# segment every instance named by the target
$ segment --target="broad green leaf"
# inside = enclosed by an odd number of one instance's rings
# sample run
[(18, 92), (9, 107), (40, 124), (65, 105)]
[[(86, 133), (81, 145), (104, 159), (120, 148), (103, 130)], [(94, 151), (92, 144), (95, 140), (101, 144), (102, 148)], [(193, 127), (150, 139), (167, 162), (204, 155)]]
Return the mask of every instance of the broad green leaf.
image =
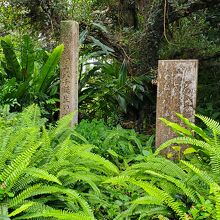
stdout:
[(113, 52), (114, 52), (114, 50), (101, 42), (97, 39), (91, 36), (90, 37), (92, 40), (95, 46), (97, 46), (101, 48), (104, 53), (108, 55), (109, 54)]
[(43, 66), (36, 80), (37, 81), (36, 88), (35, 88), (37, 92), (42, 92), (42, 93), (47, 91), (48, 87), (51, 83), (54, 77), (54, 72), (60, 60), (61, 55), (64, 49), (64, 46), (62, 45), (58, 45), (49, 56), (46, 62)]
[(195, 132), (201, 137), (205, 140), (208, 141), (209, 138), (208, 137), (204, 131), (199, 127), (197, 126), (193, 123), (189, 121), (190, 120), (186, 118), (182, 115), (178, 113), (175, 114), (190, 128)]
[(119, 85), (120, 87), (125, 85), (127, 77), (127, 65), (125, 60), (124, 60), (121, 66), (119, 73)]
[(185, 149), (183, 153), (184, 155), (189, 154), (191, 154), (197, 152), (197, 150), (193, 149), (195, 148), (190, 147), (186, 149)]
[(21, 70), (20, 65), (19, 63), (16, 55), (12, 44), (7, 42), (3, 40), (1, 40), (1, 47), (2, 45), (4, 56), (5, 54), (6, 63), (5, 67), (7, 67), (6, 71), (8, 75), (10, 78), (15, 77), (16, 77), (17, 80), (22, 80)]
[(127, 104), (125, 98), (120, 95), (118, 95), (118, 102), (121, 109), (125, 112), (127, 112)]
[(180, 151), (181, 149), (181, 147), (179, 146), (172, 146), (172, 149), (175, 151)]
[(21, 71), (24, 78), (25, 79), (26, 79), (30, 78), (33, 73), (34, 69), (34, 62), (35, 60), (33, 46), (32, 42), (29, 36), (26, 35), (23, 37), (23, 41), (21, 53)]
[(164, 118), (161, 118), (159, 119), (163, 122), (168, 126), (175, 132), (179, 133), (192, 137), (192, 133), (187, 129), (183, 127), (176, 123), (172, 122), (171, 122), (168, 120)]

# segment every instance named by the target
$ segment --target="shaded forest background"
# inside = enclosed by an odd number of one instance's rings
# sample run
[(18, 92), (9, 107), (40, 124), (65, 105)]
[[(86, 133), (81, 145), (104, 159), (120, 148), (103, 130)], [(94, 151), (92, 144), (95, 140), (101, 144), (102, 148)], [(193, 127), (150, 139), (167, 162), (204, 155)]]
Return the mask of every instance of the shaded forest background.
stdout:
[[(220, 88), (220, 0), (116, 0), (70, 0), (6, 0), (2, 0), (0, 4), (0, 33), (1, 39), (10, 34), (18, 48), (23, 35), (32, 35), (36, 48), (42, 47), (49, 50), (59, 44), (60, 28), (61, 20), (73, 19), (80, 23), (80, 43), (81, 43), (79, 76), (80, 84), (80, 117), (88, 119), (95, 118), (103, 118), (111, 124), (119, 123), (128, 128), (135, 128), (139, 131), (151, 130), (155, 122), (156, 85), (157, 65), (158, 59), (199, 59), (200, 63), (198, 90), (197, 112), (216, 119), (220, 119), (220, 100), (218, 95)], [(54, 118), (58, 115), (54, 107)]]

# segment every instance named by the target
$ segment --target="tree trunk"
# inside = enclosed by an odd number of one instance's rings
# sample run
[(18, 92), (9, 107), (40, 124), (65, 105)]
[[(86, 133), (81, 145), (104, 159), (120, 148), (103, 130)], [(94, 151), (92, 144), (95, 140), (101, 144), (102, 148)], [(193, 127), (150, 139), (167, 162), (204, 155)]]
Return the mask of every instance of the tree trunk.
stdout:
[(127, 27), (134, 27), (132, 28), (137, 29), (138, 25), (137, 10), (136, 6), (136, 2), (131, 0), (120, 0), (119, 3), (119, 21), (120, 25)]
[[(164, 23), (163, 13), (164, 11), (164, 0), (158, 0), (154, 1), (149, 1), (145, 8), (146, 15), (145, 20), (146, 25), (144, 29), (143, 35), (138, 43), (140, 47), (139, 48), (139, 53), (140, 57), (139, 58), (140, 62), (138, 66), (137, 67), (138, 73), (139, 75), (143, 75), (149, 73), (149, 71), (156, 68), (159, 57), (159, 47), (162, 40), (164, 27), (163, 25)], [(142, 130), (143, 128), (143, 119), (148, 115), (153, 113), (148, 111), (150, 110), (149, 109), (148, 105), (151, 104), (146, 100), (141, 108), (139, 112), (138, 126), (138, 130)]]
[[(142, 37), (141, 37), (139, 45), (140, 45), (140, 60), (139, 73), (142, 74), (146, 74), (148, 71), (157, 66), (157, 62), (159, 57), (159, 48), (163, 35), (164, 25), (164, 18), (163, 14), (164, 10), (164, 0), (155, 0), (157, 1), (152, 1), (148, 3), (148, 5), (145, 9), (147, 16), (145, 17), (145, 21), (146, 25), (144, 28), (144, 32)], [(146, 11), (147, 9), (148, 11), (147, 13)]]

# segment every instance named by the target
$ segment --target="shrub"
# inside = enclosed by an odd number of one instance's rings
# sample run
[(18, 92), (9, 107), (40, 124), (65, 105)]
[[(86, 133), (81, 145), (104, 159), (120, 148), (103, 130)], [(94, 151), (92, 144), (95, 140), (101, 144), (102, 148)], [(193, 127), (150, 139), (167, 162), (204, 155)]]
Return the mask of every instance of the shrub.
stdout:
[(154, 140), (154, 136), (148, 136), (144, 139), (133, 130), (129, 129), (124, 129), (120, 126), (115, 127), (111, 127), (105, 124), (104, 120), (97, 120), (95, 119), (90, 122), (87, 120), (82, 120), (78, 126), (76, 127), (76, 131), (87, 139), (82, 142), (89, 143), (93, 144), (98, 147), (94, 149), (94, 153), (95, 152), (113, 161), (119, 165), (121, 161), (125, 164), (132, 163), (143, 160), (145, 156), (148, 156), (152, 154), (152, 147)]
[[(26, 107), (31, 104), (36, 103), (41, 106), (42, 111), (49, 117), (49, 111), (50, 115), (57, 111), (56, 103), (58, 102), (58, 84), (57, 65), (60, 59), (60, 57), (64, 48), (63, 45), (58, 46), (50, 53), (42, 49), (36, 48), (36, 47), (30, 37), (24, 36), (20, 45), (13, 45), (13, 44), (9, 36), (8, 36), (1, 39), (1, 45), (4, 56), (1, 56), (0, 79), (0, 87), (1, 91), (0, 96), (0, 105), (9, 105), (12, 111), (21, 111), (22, 107)], [(17, 47), (20, 47), (18, 51)]]
[[(32, 219), (41, 218), (46, 219), (52, 217), (59, 219), (94, 219), (93, 213), (84, 196), (91, 191), (101, 193), (97, 185), (108, 177), (118, 173), (118, 168), (112, 163), (98, 155), (90, 152), (95, 146), (88, 144), (81, 144), (71, 139), (72, 131), (69, 125), (72, 114), (60, 120), (55, 127), (51, 127), (49, 130), (45, 128), (45, 120), (40, 118), (40, 109), (36, 106), (31, 106), (22, 112), (9, 118), (0, 117), (0, 136), (1, 140), (0, 149), (1, 154), (0, 163), (0, 169), (1, 173), (0, 178), (0, 204), (1, 208), (4, 212), (5, 217), (11, 217), (14, 219)], [(9, 214), (6, 215), (8, 208)]]
[[(124, 217), (131, 218), (135, 217), (140, 219), (148, 217), (158, 217), (161, 215), (174, 219), (220, 219), (220, 203), (219, 198), (220, 193), (219, 178), (219, 151), (219, 144), (220, 126), (218, 122), (203, 116), (197, 115), (208, 127), (208, 132), (206, 132), (179, 114), (178, 115), (189, 129), (165, 120), (162, 120), (181, 136), (170, 140), (160, 146), (153, 155), (145, 159), (145, 161), (129, 167), (117, 177), (112, 177), (103, 183), (125, 186), (133, 186), (141, 188), (140, 197), (131, 202), (134, 206), (124, 212)], [(189, 147), (184, 151), (186, 158), (176, 162), (170, 161), (159, 156), (159, 152), (165, 148), (176, 144), (181, 145), (185, 144)], [(139, 211), (141, 205), (142, 212)]]

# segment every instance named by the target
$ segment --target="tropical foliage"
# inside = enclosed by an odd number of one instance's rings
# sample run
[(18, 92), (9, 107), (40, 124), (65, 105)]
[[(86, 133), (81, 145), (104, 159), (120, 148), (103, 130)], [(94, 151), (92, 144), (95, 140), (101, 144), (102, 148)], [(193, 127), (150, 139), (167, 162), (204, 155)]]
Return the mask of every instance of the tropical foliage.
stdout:
[[(134, 185), (142, 189), (139, 198), (132, 201), (133, 206), (129, 207), (130, 208), (121, 215), (124, 217), (132, 216), (131, 218), (140, 214), (139, 209), (142, 205), (140, 219), (150, 216), (153, 217), (159, 214), (163, 215), (171, 219), (220, 219), (219, 192), (220, 188), (219, 183), (219, 143), (220, 127), (219, 123), (209, 118), (199, 115), (197, 115), (208, 128), (207, 132), (203, 130), (178, 113), (178, 116), (188, 128), (188, 129), (177, 124), (163, 119), (163, 121), (175, 131), (180, 137), (169, 140), (163, 144), (155, 151), (154, 155), (145, 159), (145, 161), (131, 166), (117, 177), (111, 178), (104, 182), (123, 186)], [(185, 158), (175, 163), (159, 156), (160, 151), (168, 147), (176, 145), (176, 144), (181, 146), (186, 145), (189, 147), (184, 151)]]
[(0, 136), (2, 140), (0, 149), (1, 153), (0, 167), (1, 171), (1, 184), (0, 199), (3, 212), (8, 209), (9, 212), (8, 217), (15, 219), (45, 218), (54, 217), (57, 219), (94, 219), (92, 210), (85, 198), (87, 193), (93, 191), (99, 194), (98, 184), (107, 178), (107, 176), (115, 175), (119, 172), (117, 167), (113, 164), (100, 156), (90, 152), (95, 146), (88, 144), (80, 144), (71, 139), (72, 131), (69, 127), (71, 115), (59, 121), (57, 125), (48, 130), (44, 126), (45, 120), (40, 118), (39, 108), (36, 106), (31, 106), (23, 112), (15, 116), (8, 118), (0, 117)]
[(81, 49), (80, 53), (79, 84), (80, 85), (79, 92), (79, 102), (81, 118), (87, 119), (91, 119), (95, 118), (104, 120), (116, 125), (124, 120), (122, 118), (127, 114), (131, 114), (135, 121), (136, 119), (135, 114), (146, 99), (152, 102), (152, 93), (149, 91), (148, 86), (152, 79), (152, 75), (146, 76), (130, 76), (129, 71), (128, 62), (126, 58), (119, 62), (115, 56), (115, 50), (109, 46), (109, 42), (104, 42), (96, 38), (95, 33), (97, 31), (104, 35), (110, 34), (108, 29), (103, 25), (99, 23), (93, 23), (89, 26), (88, 26), (81, 32), (80, 37)]
[[(0, 0), (0, 192), (0, 220), (19, 219), (66, 219), (87, 220), (92, 219), (123, 220), (175, 220), (179, 219), (190, 220), (208, 219), (220, 220), (220, 180), (219, 176), (220, 162), (220, 125), (218, 121), (220, 117), (219, 86), (220, 77), (219, 70), (220, 46), (219, 16), (220, 4), (219, 0), (126, 0), (42, 0)], [(196, 124), (181, 115), (177, 114), (180, 123), (171, 122), (164, 118), (160, 119), (176, 133), (176, 137), (167, 141), (157, 148), (154, 147), (155, 114), (156, 99), (157, 69), (159, 59), (200, 59)], [(58, 120), (59, 108), (59, 61), (65, 46), (60, 45), (60, 20), (75, 20), (79, 22), (80, 38), (79, 75), (79, 124), (72, 128), (70, 124), (73, 114)]]
[(50, 53), (42, 49), (36, 49), (30, 37), (24, 36), (20, 45), (14, 45), (10, 36), (8, 36), (1, 39), (1, 46), (3, 55), (1, 57), (0, 87), (1, 91), (0, 96), (0, 105), (9, 105), (13, 111), (18, 111), (32, 103), (38, 103), (47, 114), (50, 110), (50, 114), (58, 110), (56, 106), (58, 99), (58, 83), (59, 81), (57, 71), (57, 65), (59, 62), (63, 49), (63, 44), (57, 47)]
[(133, 130), (128, 129), (124, 129), (120, 126), (115, 127), (111, 127), (106, 125), (102, 119), (102, 121), (94, 119), (90, 122), (86, 120), (82, 120), (78, 126), (76, 127), (76, 131), (87, 139), (82, 142), (93, 144), (98, 147), (93, 150), (98, 154), (116, 163), (119, 168), (123, 169), (128, 166), (128, 164), (143, 160), (147, 156), (151, 155), (153, 151), (154, 136), (142, 136), (138, 134)]
[[(163, 119), (166, 124), (176, 131), (179, 137), (169, 140), (160, 146), (153, 154), (149, 146), (151, 139), (145, 144), (149, 147), (144, 148), (144, 142), (132, 131), (108, 127), (101, 121), (84, 121), (75, 129), (70, 128), (69, 125), (72, 115), (67, 116), (59, 121), (56, 126), (50, 126), (50, 130), (45, 128), (45, 119), (41, 118), (39, 108), (33, 105), (18, 114), (12, 114), (3, 111), (0, 119), (1, 155), (0, 165), (1, 173), (1, 191), (0, 195), (2, 215), (9, 218), (16, 219), (48, 218), (53, 217), (57, 219), (147, 219), (220, 219), (219, 202), (219, 142), (220, 126), (218, 122), (203, 116), (196, 116), (204, 122), (208, 129), (203, 130), (178, 113), (178, 116), (188, 128)], [(185, 158), (175, 162), (159, 156), (160, 151), (176, 144), (181, 146), (185, 144), (189, 147), (183, 151)]]

